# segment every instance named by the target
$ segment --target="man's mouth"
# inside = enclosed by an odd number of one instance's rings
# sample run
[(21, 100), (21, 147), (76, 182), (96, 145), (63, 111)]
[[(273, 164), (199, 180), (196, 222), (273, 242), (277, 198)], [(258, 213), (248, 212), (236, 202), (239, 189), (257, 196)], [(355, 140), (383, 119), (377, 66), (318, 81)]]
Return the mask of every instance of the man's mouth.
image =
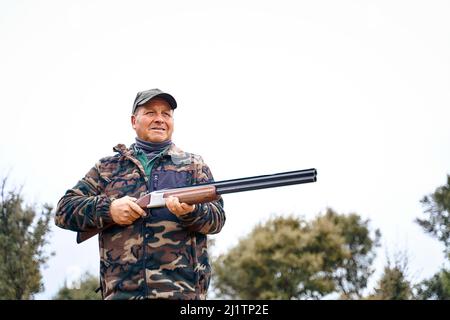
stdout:
[(163, 128), (150, 128), (150, 130), (162, 132), (167, 131)]

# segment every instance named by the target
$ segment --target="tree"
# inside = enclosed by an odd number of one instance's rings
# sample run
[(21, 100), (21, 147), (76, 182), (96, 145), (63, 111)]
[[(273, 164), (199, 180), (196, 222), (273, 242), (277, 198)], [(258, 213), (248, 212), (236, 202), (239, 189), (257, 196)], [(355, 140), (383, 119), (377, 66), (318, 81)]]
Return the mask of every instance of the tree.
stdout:
[(97, 289), (99, 286), (99, 281), (98, 277), (86, 272), (81, 278), (78, 283), (75, 287), (71, 287), (66, 283), (58, 292), (53, 299), (56, 300), (98, 300), (102, 299), (101, 294)]
[(360, 216), (354, 213), (346, 215), (339, 215), (329, 207), (325, 214), (325, 218), (331, 221), (340, 228), (341, 235), (344, 239), (344, 247), (351, 253), (348, 257), (343, 259), (334, 274), (335, 281), (337, 286), (337, 290), (341, 293), (341, 299), (347, 299), (362, 298), (363, 290), (367, 287), (368, 281), (374, 270), (372, 268), (373, 262), (376, 256), (376, 248), (380, 246), (380, 241), (381, 233), (377, 228), (372, 239), (369, 229), (369, 220), (362, 220)]
[(429, 279), (423, 281), (415, 286), (416, 292), (415, 299), (424, 300), (432, 299), (435, 300), (450, 300), (450, 272), (443, 268), (441, 270)]
[[(369, 247), (369, 242), (363, 237), (357, 235), (351, 236), (352, 230), (359, 230), (355, 223), (364, 228), (364, 223), (352, 216), (348, 218), (338, 215), (329, 209), (325, 215), (321, 215), (311, 222), (296, 217), (277, 217), (271, 219), (263, 225), (258, 224), (248, 236), (240, 240), (238, 244), (227, 253), (219, 256), (213, 265), (214, 271), (213, 283), (218, 297), (244, 299), (300, 299), (309, 298), (318, 299), (330, 293), (340, 290), (339, 284), (346, 284), (349, 294), (356, 292), (363, 286), (364, 280), (359, 284), (349, 284), (353, 281), (361, 281), (361, 274), (367, 273), (368, 265), (363, 263), (358, 259), (351, 259), (352, 252), (361, 255), (372, 250), (362, 250), (365, 244), (356, 245), (363, 238)], [(339, 268), (341, 272), (337, 274)]]
[[(421, 202), (425, 209), (424, 213), (428, 216), (424, 219), (417, 218), (416, 221), (425, 231), (436, 238), (444, 244), (444, 252), (448, 260), (450, 260), (450, 175), (447, 175), (447, 183), (437, 188), (434, 193), (423, 198)], [(443, 266), (440, 271), (430, 278), (423, 281), (415, 286), (417, 292), (415, 298), (420, 299), (433, 299), (446, 300), (450, 299), (450, 271)]]
[(6, 190), (7, 178), (1, 179), (0, 194), (0, 299), (32, 299), (36, 293), (43, 291), (44, 287), (40, 270), (40, 267), (45, 265), (50, 255), (44, 252), (44, 247), (48, 242), (47, 237), (49, 234), (50, 228), (49, 224), (51, 217), (52, 207), (47, 204), (43, 204), (43, 209), (39, 215), (37, 215), (37, 210), (34, 206), (24, 205), (24, 200), (20, 190)]
[(412, 290), (410, 281), (407, 280), (408, 268), (408, 258), (406, 253), (397, 253), (394, 259), (393, 266), (391, 261), (388, 256), (387, 265), (375, 289), (375, 293), (369, 296), (368, 299), (379, 300), (406, 300), (412, 298)]
[(425, 213), (428, 216), (424, 219), (417, 218), (416, 221), (425, 231), (435, 237), (444, 244), (445, 248), (444, 251), (448, 259), (450, 259), (450, 175), (447, 175), (447, 184), (437, 188), (433, 194), (426, 196), (420, 201), (425, 208)]

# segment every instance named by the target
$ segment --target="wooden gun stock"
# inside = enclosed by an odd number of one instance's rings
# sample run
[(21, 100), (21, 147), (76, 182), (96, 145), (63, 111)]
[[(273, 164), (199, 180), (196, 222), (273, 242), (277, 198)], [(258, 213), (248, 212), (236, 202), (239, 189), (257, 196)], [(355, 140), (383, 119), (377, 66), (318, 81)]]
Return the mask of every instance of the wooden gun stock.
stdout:
[(218, 200), (220, 196), (216, 193), (216, 187), (212, 185), (202, 186), (187, 188), (185, 190), (179, 189), (181, 190), (174, 189), (164, 192), (164, 198), (171, 196), (179, 197), (178, 198), (181, 203), (186, 203), (191, 205), (205, 203)]

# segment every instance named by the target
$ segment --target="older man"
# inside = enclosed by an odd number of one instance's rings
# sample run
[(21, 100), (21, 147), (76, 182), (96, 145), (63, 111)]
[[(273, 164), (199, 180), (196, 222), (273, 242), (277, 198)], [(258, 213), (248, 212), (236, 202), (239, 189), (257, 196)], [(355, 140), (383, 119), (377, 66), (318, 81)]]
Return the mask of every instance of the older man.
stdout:
[[(179, 202), (178, 197), (167, 198), (165, 208), (142, 209), (134, 202), (137, 198), (148, 192), (161, 189), (185, 186), (214, 181), (211, 172), (200, 156), (185, 152), (175, 146), (171, 140), (174, 127), (173, 114), (178, 105), (173, 96), (158, 89), (151, 89), (137, 94), (132, 110), (131, 123), (137, 135), (136, 142), (128, 148), (121, 144), (115, 146), (116, 155), (100, 159), (90, 171), (73, 188), (68, 190), (58, 203), (55, 220), (57, 226), (79, 232), (99, 229), (100, 259), (100, 276), (103, 299), (135, 299), (158, 298), (181, 299), (205, 299), (211, 272), (207, 250), (207, 234), (219, 233), (225, 222), (225, 216), (222, 199), (199, 205), (190, 205)], [(102, 229), (109, 224), (114, 226)]]

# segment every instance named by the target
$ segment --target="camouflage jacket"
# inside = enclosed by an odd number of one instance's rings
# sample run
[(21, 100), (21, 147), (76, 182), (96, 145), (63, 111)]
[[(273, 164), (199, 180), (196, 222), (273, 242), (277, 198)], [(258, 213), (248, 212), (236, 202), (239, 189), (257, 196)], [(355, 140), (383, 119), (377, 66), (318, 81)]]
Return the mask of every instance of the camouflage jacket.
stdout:
[[(197, 206), (196, 210), (179, 218), (165, 208), (146, 209), (148, 216), (138, 219), (129, 226), (114, 225), (99, 234), (100, 266), (100, 279), (103, 299), (134, 299), (157, 298), (182, 299), (205, 299), (209, 284), (211, 271), (207, 250), (207, 234), (219, 233), (225, 222), (225, 216), (222, 199)], [(112, 200), (128, 195), (137, 198), (150, 191), (209, 182), (214, 181), (211, 172), (200, 156), (184, 152), (173, 144), (155, 160), (150, 177), (146, 176), (144, 168), (136, 156), (136, 152), (133, 146), (128, 149), (119, 143), (114, 149), (119, 154), (103, 158), (71, 189), (60, 199), (56, 210), (55, 223), (60, 227), (78, 232), (101, 228), (113, 221), (108, 211)]]

